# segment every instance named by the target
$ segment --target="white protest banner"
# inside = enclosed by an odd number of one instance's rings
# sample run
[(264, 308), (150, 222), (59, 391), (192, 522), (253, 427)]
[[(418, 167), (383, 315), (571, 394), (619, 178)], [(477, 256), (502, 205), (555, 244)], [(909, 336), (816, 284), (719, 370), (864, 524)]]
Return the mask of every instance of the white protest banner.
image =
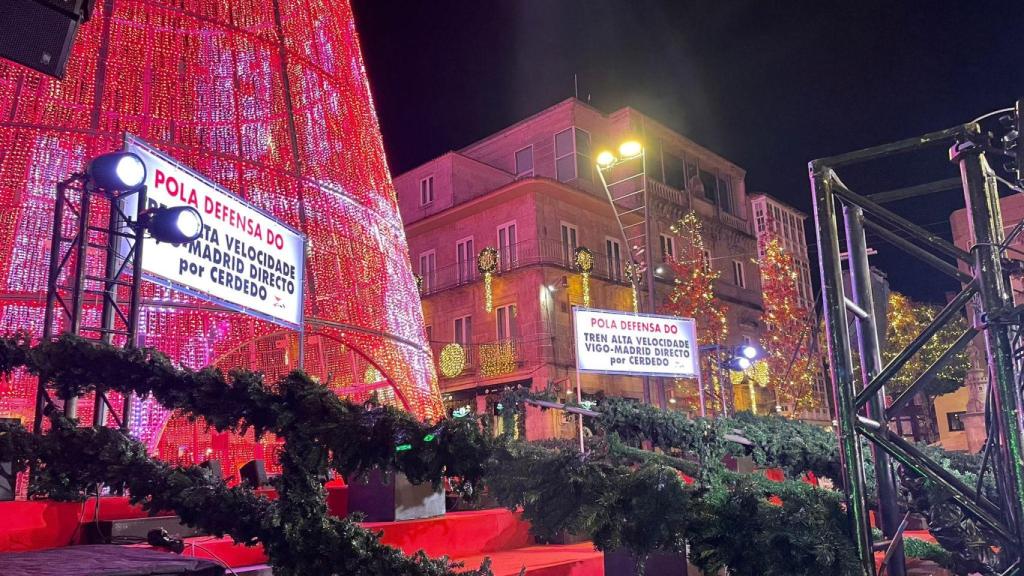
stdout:
[[(190, 206), (199, 211), (203, 221), (203, 234), (195, 241), (177, 246), (146, 237), (143, 247), (142, 266), (147, 279), (238, 311), (253, 315), (287, 327), (298, 328), (302, 326), (305, 238), (302, 234), (230, 193), (201, 175), (131, 135), (125, 138), (125, 150), (138, 155), (146, 167), (146, 208)], [(122, 208), (129, 217), (135, 217), (138, 199), (136, 195), (128, 195), (122, 202)]]
[(634, 314), (616, 311), (574, 308), (575, 339), (579, 370), (585, 372), (611, 373), (642, 376), (697, 377), (699, 373), (695, 320), (670, 316)]

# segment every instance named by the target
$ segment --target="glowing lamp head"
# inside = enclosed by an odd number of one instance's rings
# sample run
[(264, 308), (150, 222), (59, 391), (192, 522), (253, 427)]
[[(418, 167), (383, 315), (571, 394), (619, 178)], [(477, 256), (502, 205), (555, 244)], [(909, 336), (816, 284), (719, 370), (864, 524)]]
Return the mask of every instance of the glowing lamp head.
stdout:
[(744, 357), (740, 357), (736, 359), (736, 366), (741, 370), (748, 370), (751, 366), (751, 362), (749, 358)]
[(636, 140), (628, 140), (619, 145), (619, 155), (624, 158), (629, 158), (637, 156), (641, 154), (643, 150), (642, 144)]
[(739, 354), (746, 359), (751, 360), (757, 358), (758, 354), (757, 349), (752, 346), (746, 345), (740, 347)]
[(201, 236), (203, 229), (202, 217), (196, 209), (189, 206), (166, 208), (157, 208), (148, 212), (144, 220), (144, 224), (154, 239), (171, 244), (183, 244), (191, 242), (197, 239)]
[(614, 155), (609, 151), (606, 150), (599, 153), (596, 159), (597, 165), (603, 168), (606, 168), (610, 166), (614, 163), (616, 159)]
[(94, 186), (103, 190), (133, 191), (138, 189), (145, 183), (146, 175), (146, 168), (140, 157), (133, 153), (127, 152), (113, 152), (96, 157), (90, 162), (87, 172)]

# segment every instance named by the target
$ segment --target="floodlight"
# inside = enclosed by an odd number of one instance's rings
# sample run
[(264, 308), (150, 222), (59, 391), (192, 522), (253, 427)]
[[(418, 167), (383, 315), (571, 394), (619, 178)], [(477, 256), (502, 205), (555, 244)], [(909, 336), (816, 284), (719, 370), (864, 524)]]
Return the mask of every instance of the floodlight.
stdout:
[(603, 168), (612, 165), (616, 160), (615, 156), (609, 151), (605, 150), (605, 151), (600, 152), (596, 158), (596, 161), (599, 166)]
[(640, 155), (643, 150), (642, 144), (636, 140), (629, 140), (622, 143), (619, 147), (619, 153), (621, 157), (626, 158), (634, 157)]
[(201, 236), (203, 229), (202, 215), (194, 208), (189, 206), (171, 207), (172, 208), (161, 207), (146, 212), (143, 216), (143, 223), (155, 240), (172, 244), (182, 244), (191, 242)]
[(145, 183), (146, 175), (146, 168), (140, 157), (134, 153), (126, 152), (113, 152), (96, 157), (90, 162), (87, 172), (90, 179), (95, 187), (104, 190), (133, 191), (138, 189)]
[(745, 345), (740, 347), (739, 351), (739, 355), (749, 360), (752, 360), (758, 357), (758, 352), (756, 348), (749, 345)]

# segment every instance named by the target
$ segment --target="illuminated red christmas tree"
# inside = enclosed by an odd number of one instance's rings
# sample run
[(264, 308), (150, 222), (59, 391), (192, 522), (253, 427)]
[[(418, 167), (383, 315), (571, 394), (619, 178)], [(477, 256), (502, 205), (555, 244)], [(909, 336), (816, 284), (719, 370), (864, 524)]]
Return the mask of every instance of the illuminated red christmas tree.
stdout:
[[(670, 256), (666, 262), (674, 276), (674, 286), (662, 308), (662, 313), (687, 318), (692, 318), (696, 320), (699, 345), (724, 344), (728, 335), (727, 306), (718, 299), (714, 292), (714, 281), (720, 276), (711, 264), (710, 257), (704, 243), (701, 219), (695, 212), (690, 211), (670, 227), (676, 239), (674, 256)], [(711, 387), (706, 396), (709, 414), (721, 399), (721, 386), (718, 380), (719, 371), (704, 363), (702, 367), (706, 385)], [(677, 390), (683, 394), (685, 407), (693, 411), (698, 402), (698, 390), (696, 381), (686, 380), (677, 380)]]
[(767, 387), (775, 394), (777, 406), (787, 406), (794, 417), (815, 406), (814, 384), (819, 373), (820, 360), (812, 348), (813, 312), (798, 304), (798, 275), (793, 257), (783, 248), (777, 237), (767, 235), (761, 238), (761, 256), (759, 262), (761, 277), (764, 307), (763, 319), (764, 330), (761, 342), (764, 356), (762, 362), (767, 363), (766, 380)]
[[(349, 2), (345, 0), (190, 0), (184, 3), (155, 0), (114, 0), (99, 3), (75, 41), (65, 78), (61, 81), (1, 60), (0, 68), (0, 334), (22, 329), (39, 336), (42, 327), (56, 183), (83, 169), (91, 157), (121, 148), (125, 133), (136, 135), (261, 209), (308, 236), (304, 368), (340, 394), (360, 400), (373, 396), (425, 418), (438, 418), (443, 411), (430, 352), (423, 333), (422, 312)], [(257, 318), (207, 304), (183, 293), (145, 283), (140, 324), (142, 344), (157, 348), (186, 366), (246, 367), (261, 370), (272, 380), (300, 364), (297, 334)], [(162, 457), (191, 463), (217, 457), (229, 475), (250, 458), (264, 458), (272, 470), (273, 442), (211, 433), (150, 403), (139, 402), (130, 421), (132, 432)], [(0, 416), (32, 422), (36, 378), (18, 373), (0, 381)], [(94, 298), (85, 302), (86, 325), (96, 326), (100, 304)], [(80, 402), (80, 418), (91, 420), (91, 402)], [(92, 276), (103, 268), (98, 257), (88, 264)], [(96, 225), (103, 225), (105, 215), (97, 212)], [(67, 325), (58, 318), (58, 332)]]

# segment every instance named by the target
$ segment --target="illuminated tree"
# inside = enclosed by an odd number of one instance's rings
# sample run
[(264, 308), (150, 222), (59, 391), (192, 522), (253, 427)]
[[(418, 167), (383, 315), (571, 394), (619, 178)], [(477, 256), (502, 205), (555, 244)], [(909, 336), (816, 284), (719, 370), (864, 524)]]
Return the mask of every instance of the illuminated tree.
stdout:
[[(703, 238), (701, 220), (695, 212), (691, 211), (671, 226), (671, 230), (675, 237), (675, 254), (667, 259), (666, 264), (671, 270), (675, 279), (673, 288), (661, 309), (662, 313), (696, 320), (698, 345), (724, 344), (728, 335), (727, 306), (718, 299), (714, 292), (714, 281), (720, 276), (709, 261)], [(685, 390), (686, 401), (692, 409), (696, 403), (696, 382), (689, 380), (676, 380), (677, 388)], [(706, 377), (705, 381), (710, 382), (720, 399), (721, 386), (718, 380), (718, 371), (706, 365), (701, 368)]]
[(791, 407), (793, 417), (816, 407), (817, 400), (814, 394), (814, 386), (819, 376), (821, 364), (820, 357), (812, 346), (813, 312), (799, 305), (797, 284), (798, 276), (793, 258), (782, 246), (777, 238), (769, 235), (761, 240), (762, 255), (758, 263), (760, 268), (764, 306), (763, 320), (765, 327), (761, 341), (764, 357), (763, 361), (767, 366), (766, 376), (767, 386), (775, 395), (777, 404)]
[[(882, 352), (883, 364), (887, 363), (909, 344), (935, 317), (942, 308), (932, 304), (914, 302), (903, 294), (892, 292), (888, 301), (886, 337)], [(961, 316), (957, 316), (924, 345), (922, 349), (886, 384), (887, 395), (895, 396), (907, 389), (967, 328), (966, 320)], [(962, 386), (969, 366), (969, 360), (966, 352), (961, 352), (921, 390), (930, 404), (936, 396), (952, 392)]]

